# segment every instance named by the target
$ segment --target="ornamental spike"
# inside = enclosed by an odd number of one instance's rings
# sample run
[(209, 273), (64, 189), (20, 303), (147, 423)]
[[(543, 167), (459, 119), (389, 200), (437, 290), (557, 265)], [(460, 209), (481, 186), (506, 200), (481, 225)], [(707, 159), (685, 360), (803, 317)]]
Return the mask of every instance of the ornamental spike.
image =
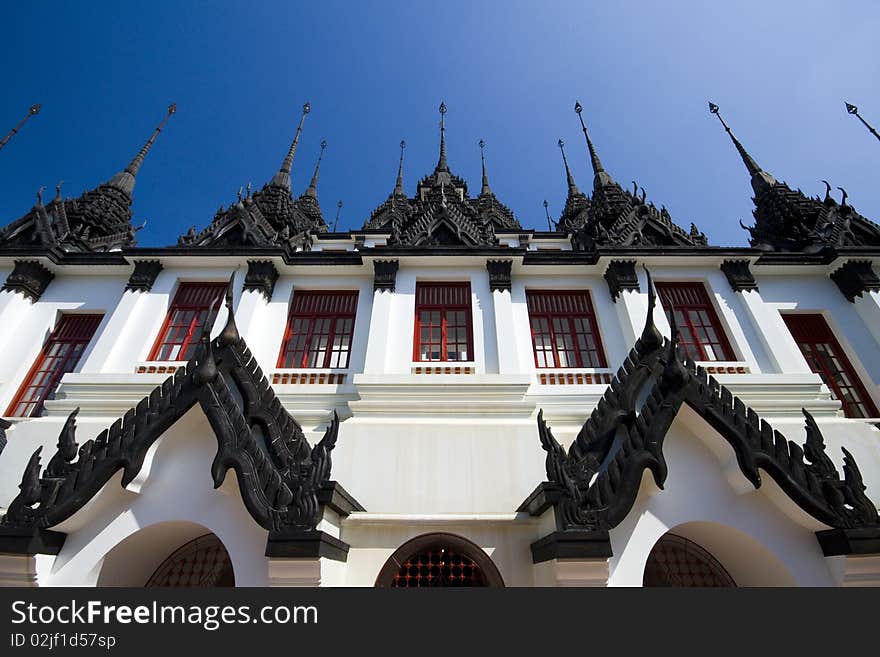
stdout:
[(448, 172), (448, 168), (446, 155), (445, 132), (445, 114), (447, 110), (445, 102), (441, 102), (439, 107), (440, 117), (440, 153), (436, 171)]
[(482, 182), (481, 195), (488, 195), (493, 194), (489, 185), (486, 170), (484, 148), (485, 150), (485, 141), (480, 138), (479, 145), (481, 153), (482, 175)]
[(867, 129), (880, 141), (880, 133), (873, 127), (859, 114), (858, 107), (847, 102), (845, 104), (848, 113), (856, 116)]
[(577, 113), (585, 138), (588, 147), (592, 168), (595, 176), (605, 171), (604, 170), (595, 148), (589, 135), (582, 116), (583, 107), (579, 102), (575, 102), (574, 111)]
[(718, 118), (740, 155), (749, 173), (753, 178), (763, 172), (761, 168), (738, 140), (719, 112), (719, 106), (711, 102), (708, 103), (710, 113), (714, 114)]
[(405, 140), (400, 140), (400, 149), (399, 166), (395, 186), (393, 191), (393, 195), (404, 195), (403, 186), (403, 164), (404, 150), (406, 146)]
[(35, 104), (29, 107), (28, 112), (10, 131), (0, 142), (0, 149), (2, 149), (10, 140), (24, 125), (31, 117), (39, 113), (41, 106), (40, 104)]
[(308, 188), (305, 193), (308, 196), (315, 198), (317, 197), (317, 186), (320, 167), (324, 152), (327, 146), (326, 140), (322, 140), (320, 147), (320, 151), (312, 177)]
[(134, 189), (136, 177), (146, 157), (159, 134), (172, 115), (176, 113), (177, 109), (175, 103), (171, 103), (167, 109), (166, 115), (157, 126), (148, 140), (123, 171), (117, 174), (110, 180), (108, 184), (121, 190), (130, 196)]
[(295, 154), (302, 131), (303, 124), (306, 116), (310, 111), (311, 107), (309, 101), (303, 105), (301, 117), (292, 142), (279, 170), (272, 179), (271, 184), (290, 190), (290, 175)]
[(570, 170), (564, 149), (565, 142), (560, 138), (557, 143), (557, 144), (561, 151), (566, 174), (568, 187), (568, 195), (570, 196), (577, 195), (581, 193), (576, 184)]

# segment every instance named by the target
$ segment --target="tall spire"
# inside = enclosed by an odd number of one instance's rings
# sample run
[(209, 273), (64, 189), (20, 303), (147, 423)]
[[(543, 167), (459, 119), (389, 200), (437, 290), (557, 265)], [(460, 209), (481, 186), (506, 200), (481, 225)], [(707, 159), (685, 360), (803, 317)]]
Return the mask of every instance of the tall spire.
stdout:
[(708, 104), (710, 112), (716, 115), (733, 142), (743, 161), (752, 179), (752, 184), (756, 191), (765, 184), (772, 184), (776, 182), (768, 173), (764, 172), (735, 136), (720, 114), (718, 106), (710, 101)]
[(34, 104), (29, 109), (27, 114), (19, 122), (0, 142), (0, 150), (7, 144), (14, 134), (18, 132), (28, 120), (32, 116), (38, 114), (41, 108), (41, 104)]
[(481, 152), (482, 174), (482, 182), (481, 195), (488, 195), (492, 194), (489, 184), (486, 171), (485, 158), (484, 153), (485, 143), (483, 139), (479, 140), (479, 145)]
[(591, 163), (594, 174), (598, 176), (600, 173), (604, 173), (604, 169), (589, 135), (582, 116), (582, 112), (583, 108), (579, 102), (576, 102), (574, 108), (579, 118), (580, 122), (586, 141), (590, 155)]
[(858, 112), (858, 107), (847, 102), (845, 102), (846, 108), (848, 113), (856, 116), (868, 129), (879, 141), (880, 139), (880, 133), (869, 124), (867, 122)]
[(320, 145), (321, 148), (319, 156), (316, 163), (315, 169), (308, 188), (305, 193), (308, 196), (317, 198), (317, 185), (320, 167), (324, 152), (328, 143), (323, 139)]
[(310, 112), (310, 103), (306, 102), (303, 106), (302, 113), (295, 135), (288, 152), (283, 161), (280, 169), (274, 176), (270, 184), (276, 185), (284, 188), (290, 191), (290, 176), (292, 164), (306, 115)]
[(404, 195), (403, 186), (403, 179), (402, 174), (404, 150), (406, 146), (405, 140), (400, 140), (400, 152), (399, 165), (396, 182), (392, 195)]
[(117, 174), (107, 183), (130, 195), (133, 191), (137, 174), (153, 144), (168, 120), (176, 111), (176, 103), (171, 103), (168, 108), (166, 115), (153, 132), (148, 140), (123, 171)]
[(447, 110), (446, 107), (445, 102), (440, 102), (439, 111), (441, 116), (440, 125), (440, 153), (438, 163), (436, 169), (438, 171), (447, 172), (448, 168), (446, 155), (445, 134), (445, 114)]
[(549, 205), (548, 201), (544, 198), (543, 205), (548, 225), (548, 231), (553, 231), (552, 225), (552, 221), (549, 212)]
[(333, 226), (332, 232), (336, 233), (341, 210), (343, 206), (342, 199), (337, 202), (337, 210)]
[(567, 178), (569, 196), (578, 195), (581, 193), (575, 182), (573, 177), (570, 171), (564, 149), (565, 142), (560, 138), (557, 143), (561, 151)]

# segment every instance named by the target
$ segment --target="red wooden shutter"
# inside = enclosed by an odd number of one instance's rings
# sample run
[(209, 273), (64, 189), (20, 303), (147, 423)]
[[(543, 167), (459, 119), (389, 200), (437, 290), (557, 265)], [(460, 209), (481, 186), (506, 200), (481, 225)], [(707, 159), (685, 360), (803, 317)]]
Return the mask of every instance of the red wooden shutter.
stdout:
[(417, 283), (413, 359), (417, 362), (428, 362), (469, 361), (473, 360), (473, 340), (470, 283)]

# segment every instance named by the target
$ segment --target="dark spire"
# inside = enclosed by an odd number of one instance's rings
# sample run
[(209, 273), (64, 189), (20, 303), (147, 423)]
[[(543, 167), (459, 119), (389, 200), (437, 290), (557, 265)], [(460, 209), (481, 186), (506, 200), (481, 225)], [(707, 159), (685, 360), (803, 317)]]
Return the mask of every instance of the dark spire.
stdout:
[(402, 171), (404, 150), (406, 146), (405, 140), (400, 140), (400, 152), (399, 165), (396, 182), (392, 195), (404, 195)]
[(582, 107), (580, 103), (576, 101), (574, 109), (579, 118), (583, 133), (585, 137), (589, 152), (592, 167), (594, 175), (598, 176), (600, 173), (604, 173), (604, 169), (599, 158), (589, 135), (582, 116)]
[(440, 125), (440, 153), (436, 171), (448, 172), (448, 168), (446, 155), (445, 134), (445, 114), (447, 110), (444, 102), (441, 102), (439, 110), (441, 116)]
[(545, 210), (545, 214), (547, 219), (548, 225), (548, 231), (553, 231), (552, 225), (552, 221), (550, 217), (549, 210), (549, 204), (546, 198), (543, 202), (543, 206)]
[(847, 102), (845, 102), (846, 108), (848, 113), (856, 116), (867, 128), (879, 141), (880, 139), (880, 134), (858, 113), (858, 107)]
[(302, 113), (295, 135), (288, 152), (284, 159), (280, 169), (273, 178), (270, 184), (278, 186), (290, 190), (290, 176), (292, 164), (302, 129), (305, 117), (310, 111), (310, 103), (306, 102), (303, 106)]
[(28, 120), (32, 116), (38, 114), (41, 108), (41, 104), (34, 104), (29, 109), (27, 114), (19, 122), (0, 142), (0, 150), (7, 144), (14, 134), (18, 132)]
[(327, 145), (326, 140), (323, 140), (320, 145), (321, 148), (319, 156), (316, 163), (315, 169), (308, 188), (305, 193), (308, 196), (317, 198), (317, 185), (320, 167), (323, 155)]
[(720, 114), (718, 106), (710, 101), (709, 103), (709, 109), (711, 113), (716, 115), (730, 137), (733, 143), (740, 155), (752, 179), (752, 183), (753, 187), (756, 191), (766, 184), (772, 184), (776, 182), (770, 174), (764, 172), (735, 136)]
[(168, 120), (176, 111), (176, 104), (173, 103), (169, 105), (166, 115), (156, 128), (148, 140), (123, 171), (117, 174), (109, 181), (109, 185), (117, 188), (130, 196), (134, 189), (136, 177), (143, 163), (145, 158), (162, 129)]
[(491, 195), (492, 193), (487, 177), (484, 153), (485, 143), (483, 139), (479, 140), (479, 145), (481, 152), (482, 174), (482, 182), (481, 195)]
[(333, 232), (335, 233), (337, 229), (340, 214), (343, 203), (340, 199), (337, 204), (337, 210), (336, 215), (333, 226)]
[(573, 177), (570, 171), (564, 149), (565, 142), (560, 138), (557, 143), (561, 151), (567, 178), (569, 196), (580, 195), (581, 193), (575, 182)]

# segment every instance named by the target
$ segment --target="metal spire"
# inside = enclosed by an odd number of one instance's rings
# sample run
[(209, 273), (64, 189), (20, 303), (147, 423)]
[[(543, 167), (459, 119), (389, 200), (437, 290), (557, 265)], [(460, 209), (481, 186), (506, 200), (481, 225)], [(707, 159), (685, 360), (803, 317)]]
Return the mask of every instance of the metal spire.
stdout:
[(552, 221), (550, 217), (549, 210), (549, 204), (546, 198), (543, 202), (543, 206), (545, 210), (545, 214), (547, 219), (548, 225), (548, 231), (552, 232), (553, 230), (552, 225)]
[(316, 163), (315, 169), (308, 188), (305, 193), (308, 196), (317, 198), (317, 185), (320, 167), (324, 152), (326, 148), (327, 144), (326, 140), (323, 140), (320, 145), (321, 148), (319, 156)]
[(310, 112), (310, 103), (306, 102), (303, 106), (302, 113), (295, 135), (288, 152), (284, 159), (280, 169), (274, 176), (270, 184), (276, 185), (284, 188), (290, 191), (290, 174), (294, 157), (306, 115)]
[(0, 142), (0, 150), (8, 143), (14, 134), (18, 132), (28, 120), (32, 116), (38, 114), (41, 108), (41, 104), (34, 104), (29, 109), (27, 114), (19, 122)]
[(336, 233), (340, 214), (343, 203), (340, 199), (337, 204), (337, 210), (332, 232)]
[(154, 142), (168, 120), (176, 111), (176, 104), (172, 103), (168, 107), (166, 115), (156, 128), (148, 140), (124, 170), (113, 177), (108, 184), (117, 188), (130, 195), (133, 191), (135, 183), (136, 176)]
[(439, 171), (447, 172), (448, 170), (446, 154), (445, 135), (445, 114), (447, 110), (444, 102), (440, 102), (439, 111), (441, 116), (440, 125), (440, 154), (436, 170)]
[(741, 157), (750, 175), (754, 177), (763, 171), (759, 165), (755, 161), (747, 152), (728, 126), (719, 112), (719, 106), (709, 101), (709, 109), (711, 113), (716, 115), (719, 120), (730, 137)]
[(582, 107), (580, 103), (576, 101), (574, 109), (579, 118), (583, 133), (584, 133), (590, 156), (592, 168), (595, 175), (597, 175), (604, 172), (604, 169), (599, 158), (589, 135), (582, 116)]
[(393, 195), (404, 195), (402, 172), (404, 150), (406, 146), (406, 142), (402, 139), (400, 142), (400, 152), (399, 165), (396, 182), (393, 192)]
[(858, 112), (858, 107), (847, 102), (845, 102), (846, 108), (848, 113), (856, 116), (868, 129), (879, 141), (880, 139), (880, 133), (869, 124), (865, 120)]
[(482, 184), (481, 195), (488, 195), (492, 194), (489, 184), (486, 171), (485, 158), (484, 153), (485, 143), (483, 139), (479, 140), (479, 145), (481, 152), (482, 174)]
[(569, 168), (564, 149), (565, 142), (560, 138), (557, 143), (561, 151), (566, 173), (568, 186), (568, 192), (569, 196), (576, 195), (581, 193), (574, 180)]

